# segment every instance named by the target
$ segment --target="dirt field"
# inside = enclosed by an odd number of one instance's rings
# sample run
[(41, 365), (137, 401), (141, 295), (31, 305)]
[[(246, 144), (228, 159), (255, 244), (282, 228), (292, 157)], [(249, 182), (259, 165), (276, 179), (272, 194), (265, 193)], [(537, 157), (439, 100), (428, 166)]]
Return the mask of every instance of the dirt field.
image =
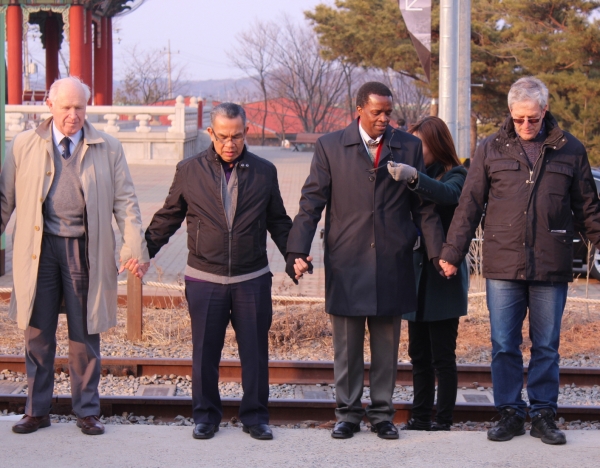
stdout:
[[(125, 335), (125, 310), (119, 310), (119, 326), (102, 335), (102, 353), (106, 356), (191, 357), (191, 336), (189, 318), (185, 307), (169, 309), (145, 309), (143, 341), (132, 343), (127, 341)], [(276, 304), (270, 335), (271, 359), (333, 360), (331, 332), (328, 317), (322, 305), (287, 305)], [(561, 348), (562, 365), (600, 366), (600, 305), (590, 306), (568, 302), (563, 321)], [(479, 298), (470, 301), (469, 314), (461, 319), (457, 347), (457, 362), (462, 363), (489, 363), (491, 358), (490, 332), (487, 311)], [(0, 354), (24, 354), (23, 334), (7, 316), (7, 304), (0, 304)], [(227, 335), (223, 352), (223, 358), (237, 358), (237, 350), (233, 330), (229, 329)], [(58, 333), (59, 343), (58, 355), (66, 355), (67, 334), (66, 320), (61, 316)], [(407, 325), (403, 320), (399, 359), (408, 362), (407, 347)], [(530, 344), (526, 321), (523, 333), (524, 339), (522, 347), (525, 360), (528, 361)], [(365, 339), (365, 360), (370, 360), (367, 335)]]

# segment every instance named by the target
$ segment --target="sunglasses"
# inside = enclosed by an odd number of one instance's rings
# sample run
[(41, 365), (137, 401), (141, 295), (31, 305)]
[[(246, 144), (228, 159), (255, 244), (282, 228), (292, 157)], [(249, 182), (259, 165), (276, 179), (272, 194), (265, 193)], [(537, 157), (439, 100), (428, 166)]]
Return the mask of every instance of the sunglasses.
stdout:
[(527, 121), (532, 124), (535, 124), (542, 120), (542, 117), (538, 117), (540, 118), (513, 118), (513, 122), (516, 124), (520, 125)]

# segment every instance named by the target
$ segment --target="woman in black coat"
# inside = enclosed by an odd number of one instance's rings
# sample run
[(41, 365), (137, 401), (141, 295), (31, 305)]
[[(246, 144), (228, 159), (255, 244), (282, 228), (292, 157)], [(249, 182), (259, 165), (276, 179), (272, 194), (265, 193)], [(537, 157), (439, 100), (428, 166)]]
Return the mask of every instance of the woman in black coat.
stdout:
[[(468, 268), (464, 261), (455, 276), (449, 279), (440, 275), (428, 260), (425, 248), (422, 244), (413, 253), (418, 300), (418, 311), (402, 316), (409, 321), (409, 354), (413, 367), (413, 378), (414, 394), (412, 416), (405, 429), (410, 430), (450, 430), (457, 392), (456, 345), (459, 317), (467, 314)], [(411, 127), (410, 132), (422, 140), (426, 173), (416, 172), (416, 178), (407, 186), (423, 198), (435, 203), (446, 235), (459, 200), (467, 172), (458, 159), (451, 135), (445, 123), (437, 117), (427, 117)], [(438, 382), (436, 419), (432, 426), (431, 418), (434, 401), (436, 374)]]

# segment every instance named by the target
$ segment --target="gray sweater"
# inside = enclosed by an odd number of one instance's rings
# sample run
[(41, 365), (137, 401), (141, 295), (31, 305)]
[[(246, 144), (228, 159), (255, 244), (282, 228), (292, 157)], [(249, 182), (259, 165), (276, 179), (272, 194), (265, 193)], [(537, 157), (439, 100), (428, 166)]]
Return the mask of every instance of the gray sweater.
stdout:
[(81, 151), (83, 146), (83, 137), (69, 158), (65, 160), (62, 156), (60, 149), (54, 144), (54, 160), (55, 172), (53, 181), (44, 204), (44, 233), (50, 234), (62, 237), (83, 237), (85, 233), (84, 219), (85, 201), (80, 176)]

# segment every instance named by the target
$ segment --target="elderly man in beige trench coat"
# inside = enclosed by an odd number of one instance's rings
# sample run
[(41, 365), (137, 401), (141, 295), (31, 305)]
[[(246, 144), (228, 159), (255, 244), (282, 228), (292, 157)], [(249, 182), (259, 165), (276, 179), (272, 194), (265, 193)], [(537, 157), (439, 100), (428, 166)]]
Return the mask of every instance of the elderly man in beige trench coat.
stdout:
[[(17, 135), (10, 146), (0, 177), (1, 233), (5, 229), (14, 210), (17, 214), (13, 238), (13, 288), (9, 314), (25, 332), (28, 396), (24, 418), (12, 427), (15, 433), (29, 433), (50, 425), (49, 415), (54, 382), (54, 360), (56, 348), (56, 330), (61, 304), (65, 305), (69, 332), (69, 363), (73, 408), (82, 432), (90, 435), (103, 434), (104, 427), (98, 418), (100, 411), (98, 388), (100, 376), (100, 334), (117, 324), (117, 273), (127, 268), (140, 278), (147, 269), (149, 260), (136, 196), (121, 144), (115, 138), (98, 131), (85, 120), (86, 104), (90, 95), (89, 88), (77, 78), (70, 77), (56, 81), (51, 87), (47, 103), (53, 116), (37, 128)], [(112, 227), (113, 213), (123, 238), (120, 271), (115, 264), (115, 239)]]

